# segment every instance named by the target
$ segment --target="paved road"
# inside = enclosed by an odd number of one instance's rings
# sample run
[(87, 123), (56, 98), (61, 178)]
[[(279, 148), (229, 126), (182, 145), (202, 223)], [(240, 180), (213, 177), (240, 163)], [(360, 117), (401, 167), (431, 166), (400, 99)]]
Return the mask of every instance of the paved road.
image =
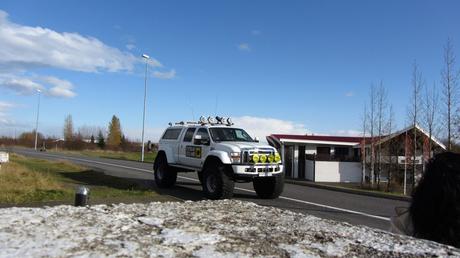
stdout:
[[(250, 183), (237, 183), (234, 198), (242, 200), (251, 201), (263, 205), (276, 207), (306, 214), (310, 214), (323, 218), (347, 222), (357, 225), (364, 225), (385, 230), (389, 229), (389, 219), (394, 213), (395, 207), (405, 207), (409, 205), (409, 202), (386, 199), (317, 188), (312, 187), (287, 184), (281, 197), (274, 200), (264, 200), (258, 199)], [(46, 153), (38, 152), (28, 149), (15, 148), (12, 151), (23, 155), (53, 160), (66, 160), (92, 168), (113, 176), (128, 178), (139, 179), (153, 186), (153, 181), (152, 164), (128, 161), (80, 156), (66, 155), (54, 153)], [(180, 173), (175, 187), (170, 189), (156, 189), (162, 194), (167, 194), (185, 200), (200, 200), (204, 198), (201, 191), (201, 187), (195, 173)]]

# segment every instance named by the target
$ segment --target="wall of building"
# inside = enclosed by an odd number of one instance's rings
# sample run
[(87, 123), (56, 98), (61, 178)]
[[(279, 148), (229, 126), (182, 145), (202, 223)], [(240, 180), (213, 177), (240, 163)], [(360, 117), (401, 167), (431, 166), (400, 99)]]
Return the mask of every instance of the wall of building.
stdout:
[(362, 171), (361, 163), (357, 162), (346, 162), (324, 161), (315, 161), (315, 181), (318, 182), (361, 182), (361, 169)]
[(314, 181), (315, 167), (315, 161), (311, 160), (306, 160), (305, 165), (306, 166), (305, 171), (305, 179), (312, 181)]
[(305, 144), (305, 150), (306, 154), (316, 154), (316, 145), (307, 144), (306, 146)]
[(293, 161), (293, 178), (298, 178), (298, 159), (299, 155), (298, 150), (298, 145), (295, 145), (294, 148), (294, 152), (293, 156), (294, 154)]

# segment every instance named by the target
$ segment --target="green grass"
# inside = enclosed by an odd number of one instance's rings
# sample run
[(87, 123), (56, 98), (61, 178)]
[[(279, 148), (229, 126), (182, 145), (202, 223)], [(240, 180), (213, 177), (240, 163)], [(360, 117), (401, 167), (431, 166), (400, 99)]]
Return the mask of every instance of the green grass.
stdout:
[[(125, 152), (121, 151), (101, 150), (85, 150), (81, 151), (60, 151), (58, 152), (65, 153), (76, 154), (80, 154), (91, 157), (107, 158), (112, 159), (116, 159), (134, 161), (140, 161), (141, 159), (141, 153), (139, 152)], [(144, 158), (144, 162), (148, 162), (153, 163), (155, 159), (156, 155), (156, 152), (145, 152)]]
[(10, 162), (6, 164), (2, 165), (0, 172), (0, 204), (22, 204), (42, 202), (56, 202), (69, 204), (73, 204), (75, 190), (77, 186), (84, 185), (90, 188), (90, 197), (91, 203), (139, 202), (160, 201), (169, 201), (174, 200), (172, 197), (160, 195), (152, 190), (150, 183), (146, 181), (117, 178), (64, 161), (54, 162), (44, 160), (29, 158), (14, 154), (10, 156)]
[[(367, 184), (366, 185), (362, 187), (359, 183), (317, 183), (319, 184), (327, 186), (331, 186), (339, 188), (348, 189), (358, 190), (364, 192), (377, 193), (389, 195), (394, 196), (408, 196), (403, 194), (402, 189), (397, 189), (390, 192), (385, 191), (386, 187), (386, 184), (382, 185), (380, 185), (380, 189), (377, 189), (375, 185), (373, 188)], [(408, 191), (406, 192), (410, 193), (410, 190), (408, 185)], [(395, 188), (394, 185), (393, 188)]]

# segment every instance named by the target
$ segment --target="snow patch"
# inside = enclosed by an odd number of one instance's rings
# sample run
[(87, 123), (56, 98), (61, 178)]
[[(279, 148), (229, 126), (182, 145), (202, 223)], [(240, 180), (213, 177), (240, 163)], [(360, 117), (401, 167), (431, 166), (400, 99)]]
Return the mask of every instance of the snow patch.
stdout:
[(342, 256), (376, 257), (460, 256), (460, 250), (433, 242), (397, 235), (363, 226), (359, 227), (348, 224), (270, 207), (259, 206), (253, 203), (234, 200), (179, 202), (140, 204), (99, 205), (88, 207), (61, 206), (42, 208), (12, 208), (0, 209), (0, 257), (56, 257), (71, 256), (92, 257), (111, 256), (148, 257), (191, 257), (307, 257)]

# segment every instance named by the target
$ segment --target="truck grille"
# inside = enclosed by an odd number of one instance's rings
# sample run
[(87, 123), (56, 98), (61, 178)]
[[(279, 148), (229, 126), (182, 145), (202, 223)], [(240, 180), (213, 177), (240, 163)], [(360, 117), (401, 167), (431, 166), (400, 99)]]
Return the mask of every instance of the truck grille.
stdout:
[[(269, 155), (273, 155), (275, 154), (274, 150), (267, 148), (262, 148), (260, 149), (253, 149), (243, 150), (242, 153), (242, 163), (247, 163), (254, 164), (254, 162), (252, 162), (252, 157), (254, 154), (258, 154), (259, 156), (264, 155), (265, 155), (268, 157)], [(256, 163), (262, 163), (260, 161)], [(264, 163), (268, 163), (268, 161), (267, 161)]]

